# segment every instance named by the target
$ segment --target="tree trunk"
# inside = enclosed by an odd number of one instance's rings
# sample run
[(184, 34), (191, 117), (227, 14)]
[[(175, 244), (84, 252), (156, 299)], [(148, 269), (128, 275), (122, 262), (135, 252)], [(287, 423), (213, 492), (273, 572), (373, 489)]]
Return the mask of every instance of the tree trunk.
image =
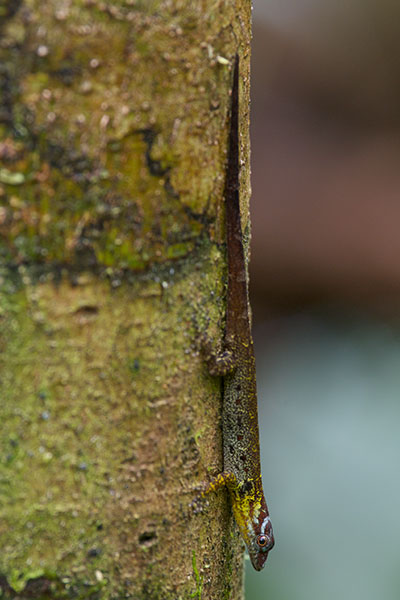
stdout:
[(242, 599), (242, 546), (225, 491), (213, 496), (200, 515), (188, 508), (201, 484), (222, 469), (220, 380), (209, 376), (198, 346), (199, 329), (207, 328), (218, 340), (222, 337), (225, 309), (226, 255), (224, 241), (224, 185), (232, 67), (236, 51), (241, 54), (241, 136), (243, 225), (248, 232), (249, 166), (248, 131), (250, 0), (46, 0), (0, 0), (0, 422), (0, 582), (3, 598), (27, 598)]

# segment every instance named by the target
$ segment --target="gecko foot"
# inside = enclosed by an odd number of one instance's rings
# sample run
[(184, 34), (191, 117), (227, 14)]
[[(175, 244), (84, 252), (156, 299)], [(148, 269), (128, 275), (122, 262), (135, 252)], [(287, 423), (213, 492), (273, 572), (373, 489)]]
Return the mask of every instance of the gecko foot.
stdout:
[(236, 365), (236, 360), (233, 352), (226, 346), (220, 350), (205, 334), (202, 334), (201, 339), (201, 346), (209, 372), (213, 376), (218, 376), (222, 377), (233, 371)]
[(195, 514), (202, 512), (205, 505), (205, 501), (207, 497), (210, 492), (217, 492), (220, 488), (225, 487), (230, 488), (235, 485), (236, 481), (236, 477), (232, 473), (226, 472), (222, 472), (210, 481), (208, 485), (206, 485), (204, 489), (189, 505)]

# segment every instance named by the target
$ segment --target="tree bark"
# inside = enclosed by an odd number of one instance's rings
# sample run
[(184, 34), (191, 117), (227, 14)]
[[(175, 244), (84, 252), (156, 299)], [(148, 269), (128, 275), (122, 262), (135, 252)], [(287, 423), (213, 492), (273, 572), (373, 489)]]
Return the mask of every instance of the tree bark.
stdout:
[(222, 469), (220, 380), (209, 376), (198, 346), (199, 329), (207, 328), (217, 340), (222, 338), (225, 309), (226, 255), (224, 241), (224, 184), (232, 66), (236, 51), (241, 55), (241, 96), (242, 220), (248, 240), (249, 152), (248, 128), (250, 0), (206, 0), (46, 0), (0, 0), (0, 310), (0, 587), (4, 598), (28, 598), (241, 599), (242, 595), (242, 545), (225, 492), (213, 496), (201, 514), (194, 515), (189, 507), (201, 484)]

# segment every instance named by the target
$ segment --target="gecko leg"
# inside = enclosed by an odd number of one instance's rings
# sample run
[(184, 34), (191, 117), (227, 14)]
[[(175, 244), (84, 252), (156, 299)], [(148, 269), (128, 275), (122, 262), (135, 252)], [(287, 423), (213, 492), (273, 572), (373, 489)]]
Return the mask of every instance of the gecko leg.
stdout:
[(216, 492), (223, 487), (230, 488), (234, 487), (237, 481), (235, 475), (229, 472), (223, 472), (214, 477), (210, 482), (200, 494), (193, 501), (190, 505), (194, 510), (196, 512), (200, 512), (203, 502), (207, 495), (212, 492)]
[(227, 487), (228, 489), (236, 483), (236, 478), (234, 474), (229, 472), (224, 471), (213, 478), (206, 488), (201, 494), (200, 496), (204, 498), (207, 495), (211, 492), (216, 492), (223, 487)]
[(216, 350), (215, 346), (210, 339), (203, 335), (202, 338), (202, 346), (209, 371), (212, 376), (218, 376), (223, 377), (232, 372), (235, 368), (237, 364), (236, 358), (233, 352), (230, 348), (229, 344), (225, 344), (223, 349), (219, 350)]

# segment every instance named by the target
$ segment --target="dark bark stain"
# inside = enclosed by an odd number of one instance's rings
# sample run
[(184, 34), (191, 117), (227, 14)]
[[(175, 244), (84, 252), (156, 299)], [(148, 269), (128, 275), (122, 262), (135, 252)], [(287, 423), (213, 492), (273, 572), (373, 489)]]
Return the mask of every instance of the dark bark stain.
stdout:
[(169, 171), (170, 167), (162, 167), (161, 161), (152, 158), (151, 154), (154, 143), (157, 136), (157, 132), (151, 128), (139, 130), (137, 131), (141, 134), (146, 146), (145, 156), (146, 160), (146, 164), (148, 168), (151, 175), (160, 177), (165, 175)]
[(145, 546), (151, 546), (156, 541), (157, 537), (157, 535), (155, 531), (146, 531), (139, 535), (139, 536), (138, 540), (140, 545)]
[[(6, 64), (0, 64), (0, 122), (11, 125), (13, 118), (13, 89), (15, 85), (14, 79), (12, 78)], [(0, 22), (1, 25), (1, 19)]]
[(98, 306), (92, 305), (85, 305), (80, 307), (76, 310), (74, 312), (75, 315), (94, 315), (98, 314), (99, 310)]
[(171, 183), (169, 174), (171, 167), (169, 166), (163, 167), (161, 161), (153, 158), (152, 155), (152, 149), (158, 133), (154, 128), (146, 128), (135, 131), (141, 135), (146, 146), (145, 155), (146, 165), (151, 175), (157, 177), (164, 177), (164, 188), (168, 196), (176, 199), (179, 198), (179, 194), (174, 189)]
[(17, 12), (22, 4), (22, 0), (0, 0), (0, 27), (9, 19), (13, 17)]

